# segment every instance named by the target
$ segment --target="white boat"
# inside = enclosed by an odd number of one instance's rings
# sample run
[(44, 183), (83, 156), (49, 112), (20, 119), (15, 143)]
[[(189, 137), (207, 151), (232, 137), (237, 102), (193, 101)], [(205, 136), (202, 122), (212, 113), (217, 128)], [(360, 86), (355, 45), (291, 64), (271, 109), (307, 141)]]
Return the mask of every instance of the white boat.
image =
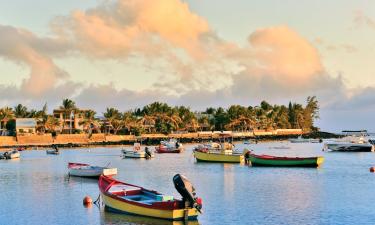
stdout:
[(92, 166), (88, 164), (78, 163), (68, 163), (69, 174), (70, 176), (89, 177), (99, 177), (100, 175), (111, 176), (116, 175), (117, 173), (117, 168), (112, 168), (96, 166)]
[(306, 139), (301, 137), (303, 136), (298, 136), (298, 138), (292, 138), (288, 140), (292, 143), (309, 143), (310, 141), (310, 139)]
[(285, 146), (281, 145), (283, 146), (271, 146), (268, 148), (273, 149), (291, 149), (291, 147), (289, 146)]
[(153, 158), (154, 156), (154, 154), (148, 147), (142, 148), (140, 143), (134, 143), (133, 149), (123, 149), (122, 152), (124, 157), (127, 158)]
[(3, 153), (0, 157), (0, 159), (13, 159), (20, 158), (20, 154), (18, 150), (10, 150), (12, 151), (7, 151)]
[(352, 135), (354, 136), (347, 136), (341, 139), (325, 142), (323, 150), (337, 151), (346, 152), (373, 152), (374, 150), (374, 146), (371, 141), (366, 138), (364, 137), (366, 136), (359, 136)]

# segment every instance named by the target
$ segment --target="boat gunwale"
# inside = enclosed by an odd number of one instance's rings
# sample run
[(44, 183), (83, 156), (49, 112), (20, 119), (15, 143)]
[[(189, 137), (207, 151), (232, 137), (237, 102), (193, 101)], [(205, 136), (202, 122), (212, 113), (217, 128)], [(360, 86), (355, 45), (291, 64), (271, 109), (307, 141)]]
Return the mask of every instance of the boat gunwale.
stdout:
[[(163, 201), (157, 202), (153, 202), (156, 203), (163, 204), (162, 207), (158, 206), (159, 205), (155, 206), (154, 204), (146, 204), (141, 202), (133, 201), (123, 198), (118, 195), (111, 193), (108, 191), (113, 185), (117, 184), (121, 184), (139, 188), (143, 191), (152, 192), (150, 193), (164, 195), (154, 190), (146, 189), (142, 187), (136, 185), (130, 184), (116, 180), (107, 176), (101, 175), (99, 178), (99, 189), (102, 194), (106, 196), (114, 199), (128, 204), (151, 209), (164, 210), (182, 210), (186, 208), (177, 207), (183, 201), (179, 199), (170, 200), (172, 201), (161, 202)], [(105, 179), (107, 183), (108, 182), (109, 182), (107, 186), (103, 190), (103, 179)], [(173, 209), (168, 207), (173, 206)], [(177, 206), (174, 205), (177, 204)], [(110, 180), (111, 182), (108, 181)]]
[(324, 158), (323, 156), (309, 157), (289, 157), (283, 156), (283, 157), (267, 155), (262, 155), (250, 154), (250, 157), (257, 158), (255, 159), (270, 160), (288, 161), (295, 161), (312, 160), (318, 160), (320, 158)]

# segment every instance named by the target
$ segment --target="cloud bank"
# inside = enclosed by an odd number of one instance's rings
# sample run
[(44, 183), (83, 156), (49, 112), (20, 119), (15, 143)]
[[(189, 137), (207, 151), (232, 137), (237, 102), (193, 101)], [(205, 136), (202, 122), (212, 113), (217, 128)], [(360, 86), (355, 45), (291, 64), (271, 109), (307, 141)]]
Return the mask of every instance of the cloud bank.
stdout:
[[(118, 107), (123, 110), (141, 106), (154, 101), (163, 101), (173, 104), (189, 105), (194, 109), (202, 109), (209, 106), (226, 106), (232, 104), (258, 104), (262, 99), (274, 103), (286, 103), (290, 100), (295, 101), (302, 101), (309, 95), (316, 95), (320, 101), (323, 110), (349, 111), (352, 106), (375, 109), (374, 87), (369, 87), (362, 90), (349, 90), (340, 76), (334, 77), (326, 72), (320, 54), (311, 42), (286, 25), (260, 28), (250, 33), (244, 46), (223, 39), (211, 28), (206, 19), (192, 12), (187, 3), (179, 0), (106, 0), (95, 8), (84, 10), (76, 10), (67, 15), (58, 17), (51, 21), (51, 37), (40, 37), (24, 29), (8, 26), (0, 25), (0, 56), (21, 65), (26, 65), (30, 71), (27, 79), (22, 80), (18, 86), (0, 86), (0, 93), (4, 97), (0, 104), (15, 104), (19, 102), (31, 106), (39, 106), (47, 101), (53, 108), (59, 104), (63, 98), (73, 98), (81, 107), (97, 109), (100, 113), (108, 106)], [(75, 82), (71, 78), (81, 74), (68, 74), (54, 63), (54, 59), (58, 58), (62, 59), (71, 54), (98, 60), (112, 59), (125, 64), (132, 58), (141, 58), (147, 67), (162, 70), (163, 74), (151, 88), (139, 92), (130, 90), (125, 87), (117, 88), (111, 83), (95, 85), (89, 81), (84, 84)], [(358, 15), (356, 21), (371, 26), (371, 20)]]

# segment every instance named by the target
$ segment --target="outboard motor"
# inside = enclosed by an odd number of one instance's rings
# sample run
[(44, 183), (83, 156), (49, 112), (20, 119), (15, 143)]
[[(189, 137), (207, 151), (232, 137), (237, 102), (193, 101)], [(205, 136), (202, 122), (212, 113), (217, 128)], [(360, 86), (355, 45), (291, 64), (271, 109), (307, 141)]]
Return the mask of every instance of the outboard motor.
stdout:
[(202, 202), (201, 198), (196, 197), (195, 189), (185, 176), (178, 174), (176, 174), (173, 178), (173, 182), (176, 189), (180, 194), (182, 196), (182, 200), (186, 203), (188, 203), (190, 207), (195, 208), (200, 212), (201, 212), (202, 206)]
[(149, 149), (148, 147), (145, 147), (146, 158), (151, 158), (152, 157), (152, 153)]

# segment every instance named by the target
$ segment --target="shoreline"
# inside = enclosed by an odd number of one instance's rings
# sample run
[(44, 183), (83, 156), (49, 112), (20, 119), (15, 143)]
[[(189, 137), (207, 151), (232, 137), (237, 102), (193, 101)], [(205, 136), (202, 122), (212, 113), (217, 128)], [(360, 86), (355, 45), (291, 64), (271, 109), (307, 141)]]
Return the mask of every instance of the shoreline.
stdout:
[[(15, 143), (12, 145), (5, 145), (0, 142), (0, 151), (6, 151), (6, 150), (18, 147), (22, 147), (26, 150), (35, 149), (35, 148), (46, 149), (51, 148), (52, 145), (55, 145), (60, 148), (76, 148), (99, 147), (105, 147), (132, 146), (136, 142), (140, 142), (140, 140), (136, 138), (125, 140), (123, 137), (123, 140), (117, 141), (103, 141), (87, 140), (87, 142), (83, 143), (79, 141), (75, 142), (71, 141), (64, 143), (58, 143), (54, 142), (46, 143), (37, 143), (25, 142), (21, 144)], [(317, 139), (321, 139), (338, 138), (342, 136), (331, 133), (325, 132), (316, 132), (312, 133), (300, 135), (293, 134), (277, 135), (268, 135), (246, 136), (237, 136), (225, 137), (235, 142), (248, 140), (261, 143), (266, 142), (285, 141), (291, 138), (296, 138), (301, 135), (304, 138)], [(191, 144), (204, 142), (211, 141), (217, 142), (223, 139), (219, 137), (207, 137), (209, 136), (201, 137), (197, 136), (193, 137), (181, 137), (179, 138), (174, 135), (162, 135), (153, 134), (142, 137), (142, 144), (148, 146), (154, 146), (160, 143), (160, 141), (170, 138), (174, 138), (178, 139), (182, 143), (191, 143)]]

